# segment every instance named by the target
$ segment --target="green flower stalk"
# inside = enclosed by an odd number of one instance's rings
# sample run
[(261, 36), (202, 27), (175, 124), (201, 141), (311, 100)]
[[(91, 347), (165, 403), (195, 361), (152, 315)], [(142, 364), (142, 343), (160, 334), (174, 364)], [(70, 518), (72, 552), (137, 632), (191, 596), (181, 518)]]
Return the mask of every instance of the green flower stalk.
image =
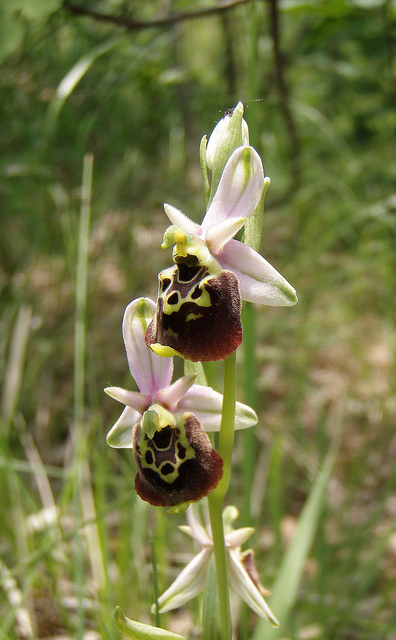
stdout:
[(218, 123), (208, 141), (204, 138), (201, 143), (200, 155), (205, 194), (208, 204), (206, 213), (200, 226), (170, 204), (164, 204), (165, 211), (172, 224), (165, 232), (162, 248), (173, 246), (173, 266), (160, 273), (156, 313), (146, 332), (146, 344), (157, 354), (162, 356), (179, 355), (188, 360), (203, 361), (224, 360), (224, 392), (218, 451), (223, 461), (223, 476), (208, 497), (212, 541), (218, 587), (220, 617), (219, 626), (222, 638), (229, 640), (232, 632), (227, 553), (222, 513), (231, 473), (231, 460), (234, 438), (236, 399), (236, 364), (235, 351), (242, 341), (241, 310), (242, 300), (275, 306), (296, 304), (297, 298), (294, 288), (254, 249), (233, 238), (255, 212), (262, 201), (270, 182), (265, 176), (259, 154), (249, 144), (248, 127), (243, 118), (243, 105), (240, 103)]

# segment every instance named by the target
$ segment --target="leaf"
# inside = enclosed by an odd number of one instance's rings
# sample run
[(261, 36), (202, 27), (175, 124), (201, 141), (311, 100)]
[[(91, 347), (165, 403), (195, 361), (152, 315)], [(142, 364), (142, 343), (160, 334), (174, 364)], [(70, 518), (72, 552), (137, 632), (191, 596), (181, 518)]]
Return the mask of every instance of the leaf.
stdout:
[(279, 619), (280, 627), (276, 628), (268, 627), (267, 623), (262, 621), (258, 624), (251, 640), (274, 640), (285, 635), (284, 625), (296, 600), (297, 593), (305, 563), (312, 545), (325, 499), (327, 486), (335, 460), (335, 451), (330, 451), (326, 458), (313, 486), (299, 518), (296, 532), (284, 556), (277, 579), (271, 590), (272, 594), (270, 601), (271, 607)]
[(135, 640), (149, 640), (153, 639), (170, 640), (185, 640), (182, 636), (168, 631), (161, 628), (148, 625), (134, 621), (126, 617), (122, 612), (119, 606), (117, 606), (114, 613), (114, 618), (118, 629), (128, 638)]
[(105, 53), (119, 44), (120, 42), (119, 38), (112, 38), (107, 42), (92, 49), (90, 53), (82, 57), (66, 75), (59, 84), (55, 96), (49, 105), (47, 113), (47, 125), (50, 135), (55, 128), (59, 113), (68, 97), (70, 96), (78, 83), (98, 57)]

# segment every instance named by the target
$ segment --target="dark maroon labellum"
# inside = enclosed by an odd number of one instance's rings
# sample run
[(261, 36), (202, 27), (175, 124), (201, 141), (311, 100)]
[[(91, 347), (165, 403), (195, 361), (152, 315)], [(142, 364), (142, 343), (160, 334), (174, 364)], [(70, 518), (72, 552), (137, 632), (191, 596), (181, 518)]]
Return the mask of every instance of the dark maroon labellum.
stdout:
[(146, 342), (147, 346), (157, 343), (170, 347), (179, 353), (183, 357), (192, 361), (209, 361), (222, 360), (232, 353), (242, 343), (241, 306), (238, 279), (232, 271), (224, 270), (217, 275), (211, 275), (207, 267), (200, 265), (196, 257), (189, 254), (183, 261), (159, 273), (159, 288), (156, 314), (146, 332)]
[(154, 506), (171, 507), (183, 502), (195, 502), (208, 495), (216, 486), (222, 477), (223, 469), (223, 462), (217, 451), (213, 449), (208, 436), (194, 414), (184, 414), (176, 424), (163, 427), (154, 433), (151, 439), (147, 436), (140, 423), (135, 426), (133, 432), (133, 445), (134, 455), (138, 470), (135, 480), (136, 491), (141, 498)]

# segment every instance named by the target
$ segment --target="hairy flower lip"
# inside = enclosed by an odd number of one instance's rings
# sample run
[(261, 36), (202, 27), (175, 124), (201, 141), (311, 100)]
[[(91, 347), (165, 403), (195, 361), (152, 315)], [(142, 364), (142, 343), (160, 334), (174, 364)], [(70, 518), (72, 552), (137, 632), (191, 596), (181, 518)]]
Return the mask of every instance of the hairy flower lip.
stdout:
[(201, 424), (193, 414), (187, 413), (179, 416), (168, 411), (158, 404), (154, 404), (144, 413), (141, 421), (133, 428), (133, 451), (138, 473), (135, 478), (135, 487), (139, 497), (154, 506), (176, 508), (187, 507), (189, 503), (199, 501), (215, 489), (223, 474), (223, 460), (213, 447), (207, 434)]
[[(160, 355), (170, 348), (186, 359), (194, 362), (223, 360), (233, 352), (242, 343), (241, 304), (238, 279), (232, 271), (221, 269), (220, 265), (211, 257), (207, 263), (202, 253), (209, 253), (205, 245), (195, 242), (187, 258), (195, 257), (198, 263), (191, 267), (185, 262), (176, 262), (175, 266), (161, 272), (158, 277), (159, 282), (156, 314), (149, 326), (146, 335), (146, 344)], [(177, 256), (183, 258), (183, 247), (179, 247)], [(207, 252), (200, 252), (203, 246)]]

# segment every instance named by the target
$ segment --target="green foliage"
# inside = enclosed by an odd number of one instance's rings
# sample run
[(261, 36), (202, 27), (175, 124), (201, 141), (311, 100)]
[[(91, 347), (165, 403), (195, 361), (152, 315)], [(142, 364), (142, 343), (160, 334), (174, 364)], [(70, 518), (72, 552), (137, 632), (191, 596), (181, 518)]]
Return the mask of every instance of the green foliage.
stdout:
[(133, 640), (151, 640), (157, 638), (164, 640), (184, 640), (180, 635), (172, 633), (163, 629), (133, 621), (122, 614), (120, 607), (116, 607), (115, 614), (115, 618), (117, 626), (124, 636)]
[[(1, 531), (0, 535), (1, 627), (2, 638), (68, 636), (80, 637), (88, 630), (107, 640), (119, 637), (112, 614), (117, 604), (133, 618), (146, 621), (152, 600), (148, 530), (155, 530), (160, 591), (169, 585), (187, 547), (177, 529), (185, 516), (162, 514), (160, 536), (155, 515), (134, 495), (132, 455), (107, 448), (104, 437), (120, 412), (101, 390), (109, 384), (130, 387), (120, 327), (124, 306), (137, 295), (156, 295), (155, 274), (170, 263), (169, 252), (158, 249), (167, 223), (161, 205), (168, 200), (199, 221), (204, 207), (199, 171), (198, 141), (241, 98), (271, 185), (266, 196), (262, 253), (297, 288), (299, 304), (291, 309), (256, 309), (256, 366), (243, 381), (261, 419), (249, 445), (249, 470), (241, 464), (244, 434), (238, 432), (230, 498), (256, 527), (256, 560), (264, 584), (272, 589), (303, 509), (336, 431), (341, 439), (321, 518), (298, 585), (293, 585), (294, 606), (288, 616), (267, 601), (281, 619), (283, 637), (329, 640), (390, 640), (394, 637), (395, 475), (394, 462), (395, 380), (396, 213), (394, 3), (299, 0), (280, 4), (280, 41), (289, 110), (298, 137), (295, 151), (273, 56), (273, 40), (266, 3), (243, 4), (222, 17), (218, 15), (161, 27), (129, 31), (119, 26), (70, 13), (59, 1), (4, 1), (0, 3), (0, 223), (0, 383), (2, 395), (0, 449)], [(82, 167), (85, 154), (94, 154), (91, 227), (88, 250), (86, 314), (83, 328), (86, 345), (83, 425), (78, 453), (73, 426), (75, 291)], [(150, 21), (163, 9), (163, 2), (74, 2), (97, 10)], [(193, 638), (195, 617), (184, 611), (161, 620), (161, 626)], [(240, 639), (250, 637), (257, 622), (241, 612)], [(174, 2), (173, 11), (190, 11), (211, 3)], [(251, 487), (250, 504), (244, 509), (242, 486)], [(215, 365), (205, 372), (221, 389)], [(82, 511), (76, 508), (76, 486)], [(273, 599), (282, 601), (276, 586)]]
[(61, 0), (3, 0), (0, 7), (0, 63), (9, 55), (14, 52), (21, 46), (27, 26), (37, 23), (41, 26), (49, 16), (59, 8), (61, 4)]
[(325, 501), (326, 492), (335, 460), (335, 452), (331, 451), (319, 472), (314, 485), (301, 512), (295, 533), (279, 568), (279, 572), (272, 593), (271, 604), (275, 611), (279, 611), (280, 626), (269, 629), (261, 622), (257, 627), (253, 636), (253, 640), (259, 640), (264, 637), (268, 640), (275, 640), (283, 635), (282, 626), (288, 618), (296, 600), (303, 569), (309, 556), (311, 546), (317, 531), (320, 517)]

